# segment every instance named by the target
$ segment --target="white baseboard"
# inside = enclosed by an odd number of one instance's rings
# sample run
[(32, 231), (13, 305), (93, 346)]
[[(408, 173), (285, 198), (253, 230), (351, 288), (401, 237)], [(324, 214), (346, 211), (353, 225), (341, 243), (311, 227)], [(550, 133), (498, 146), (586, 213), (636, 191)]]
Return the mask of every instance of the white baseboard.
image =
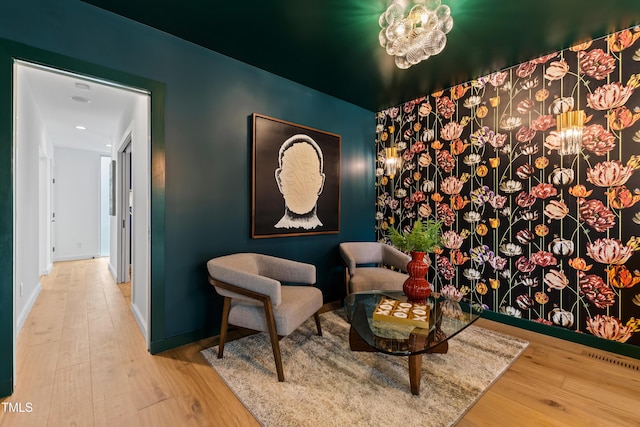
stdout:
[(110, 259), (110, 262), (108, 264), (108, 269), (114, 280), (115, 282), (117, 276), (114, 268)]
[(147, 326), (146, 322), (144, 318), (139, 311), (138, 307), (133, 304), (130, 305), (132, 313), (145, 339), (146, 342), (147, 336)]
[(17, 316), (16, 323), (16, 336), (18, 335), (24, 324), (30, 312), (42, 289), (41, 283), (38, 281), (37, 285), (29, 297), (21, 313)]
[(56, 262), (63, 261), (72, 261), (79, 260), (92, 259), (99, 258), (102, 256), (99, 254), (78, 254), (78, 255), (56, 256), (55, 260)]
[(40, 271), (39, 275), (41, 276), (45, 275), (45, 276), (50, 274), (53, 268), (53, 264), (49, 264), (46, 268), (46, 269)]

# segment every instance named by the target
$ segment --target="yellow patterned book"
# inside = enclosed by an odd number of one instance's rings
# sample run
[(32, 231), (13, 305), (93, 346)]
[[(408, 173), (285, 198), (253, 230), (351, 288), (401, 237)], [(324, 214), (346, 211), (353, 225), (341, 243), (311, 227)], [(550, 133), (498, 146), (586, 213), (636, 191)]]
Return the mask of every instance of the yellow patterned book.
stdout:
[(421, 328), (429, 329), (430, 308), (424, 304), (416, 304), (407, 302), (403, 302), (389, 298), (383, 298), (378, 304), (373, 314), (373, 319), (395, 323), (414, 326)]

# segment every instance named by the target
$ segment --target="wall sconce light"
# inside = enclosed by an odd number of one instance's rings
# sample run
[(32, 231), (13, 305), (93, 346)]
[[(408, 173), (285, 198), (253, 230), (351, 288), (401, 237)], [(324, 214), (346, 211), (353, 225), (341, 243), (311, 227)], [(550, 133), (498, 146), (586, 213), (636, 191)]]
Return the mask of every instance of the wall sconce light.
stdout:
[(390, 147), (385, 147), (385, 175), (386, 175), (393, 179), (398, 169), (400, 162), (400, 160), (397, 154), (397, 150), (395, 146)]
[(557, 115), (557, 130), (559, 134), (561, 145), (559, 152), (560, 155), (569, 155), (578, 154), (581, 150), (582, 145), (583, 129), (585, 118), (585, 114), (583, 110), (572, 110)]
[(405, 17), (403, 5), (395, 1), (389, 5), (386, 11), (382, 13), (379, 19), (381, 30), (379, 34), (379, 41), (382, 47), (386, 49), (388, 54), (395, 57), (396, 66), (401, 69), (406, 69), (430, 57), (439, 53), (444, 49), (447, 39), (446, 34), (453, 28), (453, 19), (450, 15), (450, 7), (441, 4), (441, 0), (416, 0)]

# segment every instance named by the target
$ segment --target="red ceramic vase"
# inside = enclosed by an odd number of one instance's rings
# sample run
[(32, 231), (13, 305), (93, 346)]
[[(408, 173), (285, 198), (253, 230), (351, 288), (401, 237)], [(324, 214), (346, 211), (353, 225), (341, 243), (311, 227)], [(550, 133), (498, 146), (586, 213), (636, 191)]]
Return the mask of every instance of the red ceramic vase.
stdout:
[(410, 277), (403, 283), (403, 290), (410, 303), (425, 303), (426, 299), (431, 295), (431, 286), (425, 278), (429, 268), (428, 264), (424, 261), (425, 252), (416, 252), (412, 251), (411, 254), (412, 259), (407, 263), (407, 270)]

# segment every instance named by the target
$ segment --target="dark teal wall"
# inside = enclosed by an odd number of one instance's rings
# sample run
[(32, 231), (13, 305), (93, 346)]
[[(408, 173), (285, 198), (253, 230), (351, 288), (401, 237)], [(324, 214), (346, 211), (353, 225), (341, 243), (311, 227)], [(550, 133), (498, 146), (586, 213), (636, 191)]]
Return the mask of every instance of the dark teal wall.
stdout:
[[(164, 130), (166, 187), (157, 192), (152, 203), (165, 205), (164, 215), (152, 224), (156, 238), (152, 243), (154, 253), (164, 252), (164, 272), (159, 267), (152, 286), (152, 300), (163, 305), (152, 310), (152, 349), (157, 351), (218, 331), (220, 302), (206, 282), (205, 262), (211, 257), (237, 251), (256, 251), (313, 263), (318, 267), (318, 281), (327, 301), (339, 298), (343, 293), (337, 247), (340, 240), (373, 240), (374, 193), (373, 189), (374, 113), (99, 9), (78, 0), (13, 0), (0, 3), (0, 37), (70, 58), (68, 68), (73, 69), (73, 59), (165, 83)], [(250, 240), (250, 114), (259, 113), (342, 135), (341, 234)], [(0, 214), (1, 250), (0, 333), (2, 352), (0, 356), (0, 380), (4, 379), (11, 362), (6, 350), (6, 330), (10, 331), (11, 287), (10, 265), (6, 260), (11, 258), (11, 223), (4, 202), (11, 199), (10, 172), (3, 167), (0, 173), (0, 196), (5, 196)], [(11, 125), (11, 111), (0, 110), (0, 130)], [(11, 148), (3, 142), (0, 151), (2, 165), (7, 166)], [(2, 94), (8, 86), (7, 75), (1, 74)]]

